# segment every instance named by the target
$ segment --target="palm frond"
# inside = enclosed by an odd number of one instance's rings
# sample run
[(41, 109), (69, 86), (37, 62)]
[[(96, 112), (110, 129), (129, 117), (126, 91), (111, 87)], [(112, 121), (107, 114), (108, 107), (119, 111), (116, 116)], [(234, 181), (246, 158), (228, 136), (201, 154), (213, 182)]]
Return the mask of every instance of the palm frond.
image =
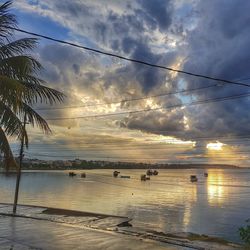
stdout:
[(9, 13), (10, 7), (12, 3), (12, 1), (7, 1), (1, 5), (0, 6), (0, 38), (1, 40), (6, 39), (8, 39), (9, 36), (12, 36), (13, 32), (13, 30), (9, 28), (12, 27), (16, 27), (17, 23), (15, 15)]
[(47, 87), (41, 84), (45, 82), (40, 79), (32, 76), (26, 76), (26, 81), (20, 81), (26, 88), (27, 91), (24, 94), (23, 98), (24, 102), (26, 102), (30, 104), (34, 104), (39, 102), (42, 103), (48, 103), (51, 105), (58, 102), (60, 103), (64, 101), (65, 96), (63, 93), (56, 90), (52, 88)]
[(0, 152), (3, 153), (4, 157), (4, 160), (6, 171), (9, 171), (10, 168), (17, 168), (18, 166), (13, 156), (8, 140), (4, 131), (0, 125)]
[(1, 100), (7, 104), (9, 106), (13, 107), (17, 105), (22, 99), (22, 95), (23, 97), (25, 92), (26, 94), (26, 86), (25, 86), (19, 81), (9, 77), (5, 75), (0, 75), (0, 100)]
[(18, 116), (12, 111), (10, 107), (6, 106), (0, 99), (0, 126), (4, 129), (5, 133), (9, 136), (17, 136), (20, 140), (23, 135), (23, 132), (26, 138), (25, 141), (27, 141), (27, 135), (25, 131), (24, 130), (23, 125)]
[(26, 75), (28, 75), (33, 74), (40, 70), (41, 70), (42, 67), (40, 63), (36, 60), (30, 56), (26, 55), (18, 55), (0, 60), (0, 74), (4, 74), (11, 77), (15, 78), (19, 77), (18, 79), (23, 80), (19, 78)]
[(1, 47), (0, 45), (0, 58), (2, 59), (18, 55), (20, 55), (28, 50), (31, 50), (36, 47), (37, 43), (37, 39), (33, 38), (24, 38), (5, 44), (4, 43)]
[(48, 124), (45, 119), (43, 119), (33, 108), (28, 105), (24, 103), (23, 103), (22, 107), (22, 111), (20, 108), (20, 112), (23, 112), (26, 116), (28, 123), (34, 127), (35, 125), (40, 129), (46, 134), (50, 134), (51, 132), (50, 128), (49, 128)]
[(40, 129), (46, 134), (50, 134), (52, 132), (51, 131), (45, 119), (44, 119), (34, 110), (30, 106), (25, 103), (23, 103), (17, 107), (19, 108), (14, 112), (2, 102), (0, 100), (0, 124), (4, 129), (5, 133), (10, 136), (16, 135), (20, 140), (24, 135), (24, 139), (26, 147), (28, 147), (28, 136), (26, 131), (24, 131), (24, 127), (22, 122), (20, 121), (19, 117), (23, 117), (26, 116), (26, 118), (28, 122), (32, 127), (36, 126)]
[(8, 77), (4, 75), (0, 75), (0, 99), (10, 106), (14, 108), (21, 101), (31, 104), (38, 103), (38, 102), (43, 103), (48, 103), (51, 105), (58, 102), (63, 102), (66, 95), (56, 90), (40, 84), (45, 82), (36, 77), (29, 75), (25, 75), (25, 81), (21, 81)]

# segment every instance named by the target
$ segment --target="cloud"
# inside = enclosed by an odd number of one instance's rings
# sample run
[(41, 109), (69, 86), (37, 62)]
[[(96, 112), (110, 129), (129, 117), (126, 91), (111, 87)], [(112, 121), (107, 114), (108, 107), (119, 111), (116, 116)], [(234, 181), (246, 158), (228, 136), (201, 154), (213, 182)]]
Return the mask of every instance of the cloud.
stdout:
[[(187, 2), (182, 0), (174, 1), (122, 1), (83, 1), (41, 1), (31, 4), (25, 0), (15, 2), (16, 8), (31, 15), (38, 14), (68, 29), (67, 39), (74, 42), (84, 43), (93, 47), (153, 63), (206, 75), (233, 80), (249, 77), (250, 40), (249, 31), (250, 18), (248, 13), (250, 3), (244, 0), (234, 1), (199, 1), (195, 0)], [(42, 75), (50, 85), (60, 90), (64, 90), (69, 97), (64, 105), (72, 105), (116, 102), (124, 99), (135, 98), (146, 95), (150, 96), (180, 90), (210, 85), (215, 83), (210, 81), (153, 68), (93, 54), (87, 53), (81, 50), (57, 44), (42, 44), (38, 52), (39, 57), (45, 68)], [(210, 138), (242, 134), (248, 136), (250, 119), (249, 108), (250, 103), (249, 98), (220, 102), (216, 102), (176, 109), (132, 114), (123, 117), (111, 118), (113, 127), (135, 131), (142, 131), (146, 134), (171, 136), (184, 140), (196, 139), (198, 147), (189, 151), (190, 155), (195, 154), (205, 155), (206, 142), (195, 138), (204, 137)], [(93, 107), (87, 109), (65, 110), (43, 113), (50, 117), (55, 116), (64, 117), (95, 114), (161, 107), (165, 108), (173, 105), (187, 103), (193, 100), (202, 100), (232, 95), (248, 91), (247, 88), (219, 83), (217, 87), (191, 93), (155, 98), (133, 102), (122, 102), (122, 104)], [(70, 124), (77, 127), (80, 123)], [(67, 122), (60, 125), (68, 126)], [(106, 128), (111, 124), (107, 123)]]
[(153, 111), (151, 112), (145, 112), (144, 114), (136, 115), (132, 115), (124, 119), (120, 124), (120, 126), (129, 128), (130, 129), (138, 129), (143, 131), (147, 131), (152, 133), (168, 135), (174, 136), (176, 132), (184, 131), (185, 129), (184, 114), (181, 112), (170, 111), (168, 112)]
[[(183, 66), (185, 70), (231, 80), (241, 79), (249, 76), (249, 70), (247, 65), (250, 57), (248, 46), (250, 38), (247, 30), (249, 26), (249, 19), (247, 11), (249, 3), (243, 1), (239, 2), (217, 1), (211, 1), (209, 2), (201, 1), (196, 10), (199, 14), (199, 21), (196, 28), (188, 35), (187, 40), (188, 58)], [(248, 98), (209, 104), (188, 111), (188, 115), (192, 121), (193, 125), (208, 136), (235, 134), (241, 133), (246, 134), (250, 132), (248, 128), (249, 118), (249, 112), (246, 110), (250, 103)], [(248, 92), (248, 88), (244, 88), (238, 86), (222, 85), (206, 91), (200, 92), (194, 94), (195, 98), (200, 99), (211, 98)], [(212, 83), (205, 80), (185, 77), (188, 86), (205, 86)], [(239, 18), (231, 18), (234, 16), (239, 16)]]
[(142, 10), (137, 10), (139, 15), (140, 14), (145, 17), (145, 19), (148, 25), (151, 29), (156, 29), (157, 27), (162, 31), (166, 31), (167, 29), (170, 25), (172, 21), (171, 19), (172, 15), (172, 1), (168, 0), (169, 1), (164, 0), (146, 1), (140, 0), (139, 2), (142, 8)]

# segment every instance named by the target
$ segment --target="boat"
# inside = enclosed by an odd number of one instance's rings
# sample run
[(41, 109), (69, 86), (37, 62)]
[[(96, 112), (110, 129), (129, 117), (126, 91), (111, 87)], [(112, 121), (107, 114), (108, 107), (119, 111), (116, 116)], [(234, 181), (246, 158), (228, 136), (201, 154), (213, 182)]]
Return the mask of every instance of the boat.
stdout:
[(154, 170), (153, 173), (153, 175), (158, 175), (158, 171), (156, 170)]
[(120, 176), (120, 178), (126, 178), (130, 179), (130, 176), (127, 176), (123, 175), (125, 176)]
[(154, 171), (152, 169), (148, 169), (146, 173), (146, 175), (150, 176), (151, 174), (152, 176)]
[(204, 177), (208, 177), (208, 173), (204, 173)]
[(114, 177), (117, 177), (118, 176), (120, 172), (118, 171), (114, 171), (113, 174)]
[(81, 173), (81, 178), (86, 178), (86, 173)]
[(141, 181), (143, 181), (150, 180), (150, 176), (145, 175), (147, 174), (142, 174), (141, 177)]
[(157, 170), (149, 169), (148, 169), (146, 173), (146, 175), (150, 176), (153, 175), (158, 175), (158, 171)]
[(190, 177), (190, 181), (193, 182), (197, 182), (198, 181), (198, 177), (197, 179), (196, 175), (191, 175)]
[(76, 173), (72, 172), (69, 172), (69, 176), (72, 177), (76, 176)]

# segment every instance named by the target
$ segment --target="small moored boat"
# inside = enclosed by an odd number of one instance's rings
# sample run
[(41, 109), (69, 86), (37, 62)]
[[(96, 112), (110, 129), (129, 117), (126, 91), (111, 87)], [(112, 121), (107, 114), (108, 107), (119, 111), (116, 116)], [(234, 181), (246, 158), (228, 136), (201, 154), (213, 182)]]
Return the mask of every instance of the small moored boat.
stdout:
[(69, 172), (69, 176), (72, 177), (76, 176), (76, 173), (72, 172)]
[(198, 181), (198, 177), (197, 179), (196, 175), (191, 175), (190, 177), (190, 181), (193, 182), (197, 182)]
[(154, 171), (152, 169), (148, 169), (146, 173), (146, 175), (150, 176), (151, 174), (152, 176)]
[(144, 174), (142, 174), (141, 177), (141, 181), (146, 181), (147, 176)]
[(153, 175), (158, 175), (158, 171), (156, 170), (154, 170), (153, 173)]
[(114, 177), (117, 177), (118, 176), (120, 172), (118, 171), (114, 171), (113, 174)]
[(86, 178), (86, 173), (81, 173), (81, 178)]
[(130, 176), (127, 176), (123, 175), (125, 176), (120, 176), (120, 178), (125, 178), (130, 179)]

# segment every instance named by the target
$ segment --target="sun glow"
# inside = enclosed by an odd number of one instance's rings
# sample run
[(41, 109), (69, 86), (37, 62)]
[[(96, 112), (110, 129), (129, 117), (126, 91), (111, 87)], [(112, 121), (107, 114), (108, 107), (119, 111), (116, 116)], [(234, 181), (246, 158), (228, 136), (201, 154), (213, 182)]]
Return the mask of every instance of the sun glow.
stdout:
[(212, 150), (222, 150), (222, 148), (225, 144), (222, 143), (218, 141), (214, 143), (208, 143), (206, 147), (207, 149)]

